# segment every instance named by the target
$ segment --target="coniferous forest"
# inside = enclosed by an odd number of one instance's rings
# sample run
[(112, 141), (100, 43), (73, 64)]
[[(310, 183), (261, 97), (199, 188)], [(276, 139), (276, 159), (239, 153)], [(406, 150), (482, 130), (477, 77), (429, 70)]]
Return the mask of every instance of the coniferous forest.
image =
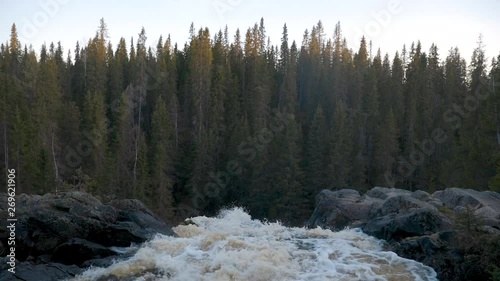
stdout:
[(457, 48), (442, 50), (433, 44), (429, 50), (423, 50), (420, 41), (402, 46), (402, 50), (390, 55), (374, 49), (363, 37), (357, 50), (351, 49), (343, 36), (340, 24), (335, 25), (333, 34), (327, 34), (321, 22), (305, 31), (302, 42), (290, 42), (285, 24), (280, 44), (270, 46), (263, 19), (248, 30), (229, 35), (227, 29), (215, 32), (191, 26), (189, 41), (182, 47), (167, 38), (159, 38), (157, 46), (150, 46), (144, 27), (132, 41), (122, 38), (115, 47), (108, 40), (106, 23), (102, 19), (95, 36), (84, 45), (77, 45), (69, 51), (56, 43), (45, 45), (38, 51), (20, 42), (13, 24), (10, 40), (0, 46), (0, 121), (2, 182), (5, 182), (5, 168), (16, 168), (18, 192), (41, 194), (76, 189), (87, 191), (106, 201), (118, 198), (138, 198), (166, 220), (175, 220), (198, 214), (212, 214), (225, 206), (244, 206), (256, 218), (278, 219), (288, 224), (301, 224), (311, 215), (315, 195), (322, 189), (352, 188), (361, 191), (377, 186), (433, 191), (447, 187), (458, 187), (500, 191), (500, 63), (500, 58), (487, 59), (480, 37), (473, 54), (461, 54)]

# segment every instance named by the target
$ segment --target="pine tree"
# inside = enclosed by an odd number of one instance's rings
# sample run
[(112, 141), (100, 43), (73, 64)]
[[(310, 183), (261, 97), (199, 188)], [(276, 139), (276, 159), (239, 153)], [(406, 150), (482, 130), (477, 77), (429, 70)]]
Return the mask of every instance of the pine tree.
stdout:
[(75, 50), (75, 56), (74, 65), (72, 66), (71, 81), (71, 93), (72, 99), (79, 107), (82, 111), (86, 90), (86, 78), (85, 80), (86, 73), (86, 69), (87, 55), (85, 49), (81, 49), (78, 42), (77, 42)]
[(200, 29), (197, 36), (192, 36), (189, 49), (188, 66), (189, 71), (188, 86), (189, 97), (186, 101), (189, 107), (190, 117), (190, 125), (192, 134), (191, 139), (191, 149), (193, 149), (194, 157), (192, 165), (192, 170), (188, 184), (188, 187), (193, 197), (200, 196), (205, 199), (208, 197), (215, 197), (211, 194), (207, 194), (203, 187), (209, 182), (208, 174), (214, 165), (214, 155), (210, 153), (209, 137), (210, 123), (210, 92), (212, 79), (211, 74), (213, 56), (209, 31), (207, 29)]
[(349, 174), (350, 176), (352, 162), (350, 158), (352, 148), (351, 139), (351, 123), (346, 109), (344, 103), (338, 102), (333, 117), (333, 123), (334, 123), (329, 135), (329, 153), (328, 174), (332, 181), (331, 183), (333, 188), (344, 188), (349, 187)]
[(83, 161), (87, 164), (84, 167), (88, 174), (97, 181), (97, 190), (91, 190), (96, 194), (105, 194), (106, 190), (99, 190), (106, 187), (104, 181), (106, 174), (106, 165), (108, 130), (108, 121), (106, 117), (106, 112), (104, 96), (103, 94), (95, 93), (87, 93), (84, 103), (83, 119), (84, 127), (82, 134), (87, 142), (85, 143), (90, 151), (90, 161)]
[[(398, 136), (402, 135), (403, 131), (405, 111), (404, 102), (404, 97), (403, 93), (405, 72), (404, 71), (403, 62), (400, 57), (398, 52), (396, 52), (392, 62), (390, 82), (389, 89), (391, 89), (387, 92), (381, 91), (381, 105), (388, 105), (390, 102), (397, 124), (397, 128)], [(386, 95), (388, 99), (384, 99)]]
[(36, 185), (34, 176), (39, 168), (36, 164), (37, 153), (39, 148), (36, 142), (36, 124), (29, 113), (25, 109), (21, 109), (23, 105), (18, 105), (15, 110), (12, 120), (12, 130), (8, 133), (12, 140), (16, 140), (15, 142), (9, 141), (14, 145), (11, 145), (11, 163), (16, 170), (17, 188), (20, 192), (33, 193), (33, 187)]
[[(352, 135), (353, 149), (351, 155), (353, 161), (350, 178), (351, 178), (351, 185), (356, 188), (362, 189), (366, 189), (368, 185), (368, 176), (369, 160), (368, 149), (371, 142), (371, 126), (370, 129), (367, 123), (369, 115), (373, 112), (367, 102), (363, 102), (364, 93), (367, 93), (366, 98), (370, 95), (373, 97), (373, 93), (376, 89), (374, 83), (373, 74), (369, 66), (367, 45), (364, 37), (363, 37), (357, 54), (353, 58), (354, 70), (350, 87), (351, 91), (349, 102), (350, 107), (352, 111)], [(369, 121), (373, 121), (371, 118)]]
[(493, 58), (492, 68), (490, 73), (491, 87), (492, 90), (490, 98), (493, 105), (494, 116), (493, 117), (494, 122), (493, 126), (494, 134), (496, 137), (496, 146), (495, 150), (496, 152), (492, 154), (492, 162), (495, 163), (496, 169), (496, 174), (490, 179), (489, 183), (489, 189), (495, 191), (500, 192), (500, 118), (499, 114), (500, 106), (500, 92), (497, 85), (500, 85), (500, 54), (495, 61)]
[(302, 155), (301, 146), (301, 136), (300, 125), (296, 123), (293, 115), (290, 115), (288, 122), (282, 131), (277, 132), (270, 151), (272, 160), (269, 165), (269, 171), (270, 177), (269, 181), (270, 193), (270, 212), (267, 217), (270, 219), (279, 219), (285, 222), (294, 224), (301, 223), (307, 219), (304, 214), (304, 210), (309, 210), (312, 206), (311, 201), (307, 199), (307, 195), (302, 183), (303, 177), (303, 173), (299, 163)]
[(170, 125), (166, 103), (159, 97), (156, 104), (152, 119), (152, 137), (151, 142), (152, 154), (151, 175), (151, 190), (146, 193), (146, 198), (152, 202), (151, 204), (158, 213), (158, 214), (167, 219), (171, 219), (174, 213), (173, 206), (173, 185), (171, 175), (173, 172), (173, 136)]
[[(211, 37), (208, 28), (197, 30), (191, 25), (189, 41), (181, 49), (167, 37), (160, 37), (156, 46), (148, 46), (144, 27), (128, 47), (123, 37), (115, 47), (109, 42), (107, 24), (101, 19), (94, 37), (65, 54), (62, 43), (43, 45), (39, 53), (19, 42), (16, 26), (12, 26), (9, 40), (0, 46), (0, 135), (3, 179), (6, 167), (16, 168), (19, 191), (31, 193), (51, 192), (62, 186), (82, 187), (105, 200), (116, 198), (139, 198), (168, 220), (177, 215), (213, 214), (224, 205), (235, 204), (247, 207), (253, 217), (283, 220), (291, 225), (303, 222), (313, 207), (313, 196), (323, 188), (354, 188), (362, 191), (374, 185), (386, 185), (385, 172), (393, 172), (398, 187), (432, 190), (452, 186), (499, 190), (500, 175), (499, 58), (492, 61), (490, 74), (481, 40), (468, 66), (457, 48), (452, 49), (442, 62), (435, 43), (426, 54), (419, 41), (396, 53), (392, 59), (378, 51), (372, 55), (372, 44), (362, 37), (358, 51), (350, 49), (338, 22), (331, 40), (326, 37), (323, 24), (319, 22), (306, 32), (301, 46), (289, 41), (289, 28), (284, 24), (281, 41), (276, 47), (267, 36), (263, 18), (242, 35), (238, 29), (231, 43), (227, 27)], [(422, 159), (418, 159), (423, 141), (434, 140), (431, 152)], [(271, 130), (277, 113), (287, 123), (281, 130)], [(415, 168), (403, 175), (399, 174), (406, 160)], [(433, 132), (442, 127), (443, 141), (436, 141)]]
[(69, 157), (70, 151), (75, 151), (82, 143), (81, 141), (83, 137), (80, 130), (81, 116), (80, 109), (76, 103), (71, 101), (64, 102), (58, 115), (59, 120), (65, 120), (58, 122), (58, 130), (57, 135), (59, 135), (60, 142), (59, 159), (60, 173), (61, 181), (66, 182), (71, 182), (76, 169), (81, 165), (81, 162), (76, 160), (74, 161)]
[[(424, 81), (425, 67), (425, 58), (421, 51), (421, 45), (419, 41), (416, 46), (412, 44), (410, 52), (410, 61), (407, 67), (406, 74), (406, 82), (404, 92), (404, 106), (405, 108), (404, 123), (402, 135), (402, 152), (405, 157), (409, 157), (415, 150), (415, 143), (419, 137), (418, 124), (418, 98), (423, 86), (425, 85)], [(405, 188), (412, 190), (416, 188), (416, 178), (421, 170), (421, 165), (417, 165), (414, 170), (409, 175), (405, 175), (402, 183)]]
[(494, 108), (493, 103), (481, 101), (476, 97), (487, 97), (491, 96), (491, 89), (486, 74), (486, 65), (484, 49), (481, 36), (477, 47), (473, 52), (469, 71), (471, 79), (469, 89), (469, 95), (476, 98), (476, 106), (472, 106), (466, 107), (463, 101), (466, 116), (464, 116), (463, 125), (461, 129), (461, 136), (462, 149), (464, 157), (463, 166), (464, 172), (462, 182), (467, 185), (485, 189), (488, 185), (487, 181), (495, 174), (495, 159), (491, 157), (493, 151), (498, 150), (498, 146), (495, 137), (494, 114)]
[(135, 152), (133, 148), (135, 147), (135, 136), (136, 130), (134, 126), (134, 105), (133, 96), (134, 92), (132, 87), (128, 87), (119, 101), (116, 111), (117, 120), (116, 131), (117, 136), (113, 148), (116, 152), (117, 165), (116, 170), (117, 177), (115, 180), (117, 185), (114, 192), (120, 197), (126, 198), (130, 194), (131, 194), (134, 187), (134, 180), (132, 171), (135, 158)]
[[(43, 173), (38, 174), (42, 177), (39, 181), (43, 182), (40, 192), (43, 193), (47, 192), (46, 188), (52, 184), (56, 183), (58, 184), (60, 180), (58, 163), (57, 159), (59, 154), (56, 150), (59, 146), (58, 128), (59, 114), (62, 104), (62, 95), (60, 87), (60, 82), (58, 78), (58, 71), (55, 56), (54, 46), (52, 43), (48, 53), (44, 44), (42, 47), (40, 58), (39, 76), (34, 107), (35, 107), (34, 113), (37, 121), (39, 150), (40, 149), (38, 161), (44, 169)], [(42, 174), (46, 172), (51, 173), (47, 175)], [(41, 164), (44, 161), (49, 161), (46, 163)], [(36, 178), (34, 181), (37, 182)]]
[(89, 159), (84, 162), (84, 169), (85, 173), (90, 175), (96, 182), (94, 193), (98, 195), (108, 194), (109, 181), (107, 165), (109, 156), (108, 153), (109, 133), (108, 128), (109, 122), (107, 116), (106, 102), (107, 62), (107, 26), (102, 18), (99, 27), (93, 39), (90, 39), (84, 54), (85, 93), (83, 98), (82, 123), (82, 134), (90, 151)]
[(386, 180), (386, 173), (394, 174), (394, 169), (399, 151), (399, 146), (397, 138), (397, 132), (396, 121), (392, 109), (391, 109), (384, 114), (383, 122), (376, 133), (375, 144), (375, 153), (374, 158), (375, 174), (374, 183), (375, 185), (384, 186), (388, 184)]
[(131, 192), (127, 197), (132, 198), (136, 198), (140, 200), (147, 201), (146, 194), (148, 189), (150, 189), (152, 184), (150, 176), (150, 169), (148, 161), (148, 148), (144, 134), (141, 134), (138, 139), (137, 152), (137, 159), (138, 160), (134, 161), (136, 171), (134, 183)]
[(305, 164), (304, 168), (305, 172), (305, 181), (307, 193), (307, 198), (312, 200), (316, 193), (322, 189), (330, 187), (328, 182), (326, 182), (327, 177), (325, 169), (327, 162), (325, 158), (327, 147), (327, 130), (325, 118), (323, 112), (322, 107), (318, 106), (315, 114), (309, 129), (305, 151)]
[(463, 153), (461, 152), (460, 135), (460, 128), (462, 125), (462, 121), (458, 115), (455, 115), (450, 107), (453, 104), (459, 104), (463, 102), (467, 94), (467, 76), (465, 60), (461, 57), (458, 48), (450, 49), (444, 65), (444, 78), (443, 103), (448, 106), (442, 110), (442, 127), (445, 131), (446, 135), (449, 139), (443, 146), (440, 152), (447, 156), (441, 161), (439, 173), (439, 182), (444, 186), (459, 186), (461, 181), (462, 173)]

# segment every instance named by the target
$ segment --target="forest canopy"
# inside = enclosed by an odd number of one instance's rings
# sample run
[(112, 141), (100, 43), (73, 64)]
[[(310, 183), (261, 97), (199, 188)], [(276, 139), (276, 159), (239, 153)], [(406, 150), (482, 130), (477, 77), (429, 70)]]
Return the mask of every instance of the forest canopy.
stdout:
[(18, 192), (41, 194), (69, 189), (83, 189), (106, 201), (116, 198), (139, 198), (165, 219), (181, 218), (201, 213), (210, 214), (229, 204), (243, 206), (256, 218), (279, 219), (287, 223), (300, 224), (308, 218), (313, 208), (314, 196), (322, 189), (352, 188), (361, 191), (376, 186), (432, 191), (448, 187), (458, 187), (500, 191), (500, 139), (498, 109), (500, 98), (500, 56), (488, 63), (480, 37), (468, 65), (457, 47), (444, 52), (433, 44), (429, 50), (423, 50), (418, 40), (395, 54), (383, 54), (380, 50), (374, 51), (363, 36), (358, 50), (351, 50), (338, 23), (332, 36), (326, 36), (321, 21), (306, 31), (301, 44), (289, 41), (286, 24), (279, 46), (269, 45), (264, 20), (243, 32), (229, 35), (226, 29), (211, 33), (206, 27), (196, 30), (192, 24), (188, 42), (182, 47), (161, 36), (156, 46), (148, 46), (145, 28), (133, 42), (122, 38), (116, 47), (107, 40), (107, 25), (102, 19), (95, 36), (85, 44), (66, 52), (60, 44), (43, 45), (38, 51), (19, 42), (16, 26), (12, 25), (11, 38), (0, 46), (0, 122), (2, 183), (9, 167), (17, 170)]

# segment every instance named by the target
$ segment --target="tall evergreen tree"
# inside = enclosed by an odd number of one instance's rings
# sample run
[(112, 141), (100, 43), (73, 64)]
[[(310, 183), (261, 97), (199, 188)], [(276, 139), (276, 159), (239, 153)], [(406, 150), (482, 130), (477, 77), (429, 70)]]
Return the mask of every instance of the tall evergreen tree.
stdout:
[(151, 174), (152, 186), (151, 194), (147, 194), (147, 198), (154, 200), (153, 204), (160, 215), (167, 217), (173, 215), (173, 186), (171, 178), (171, 174), (173, 173), (173, 160), (174, 140), (171, 128), (166, 104), (161, 97), (159, 97), (153, 114), (152, 125), (152, 138), (151, 140), (152, 154)]
[(352, 166), (352, 161), (350, 158), (352, 148), (353, 148), (351, 140), (351, 120), (345, 106), (342, 102), (338, 102), (335, 109), (333, 117), (333, 125), (330, 132), (329, 137), (328, 173), (332, 180), (331, 184), (333, 188), (342, 188), (349, 187), (350, 182), (349, 177)]
[(463, 107), (465, 114), (461, 131), (461, 135), (462, 152), (464, 156), (463, 167), (464, 171), (462, 182), (470, 186), (475, 186), (481, 189), (486, 189), (488, 185), (488, 180), (495, 175), (495, 167), (497, 160), (491, 156), (496, 154), (491, 152), (499, 151), (496, 136), (495, 111), (494, 107), (495, 103), (485, 100), (492, 96), (492, 89), (487, 77), (486, 70), (487, 66), (482, 38), (480, 35), (477, 48), (473, 52), (469, 69), (470, 73), (470, 82), (469, 95), (463, 103)]
[(328, 163), (325, 157), (327, 149), (327, 128), (325, 118), (322, 107), (318, 106), (315, 114), (310, 126), (305, 149), (305, 167), (306, 175), (305, 182), (308, 194), (308, 198), (312, 199), (315, 194), (322, 189), (330, 187), (328, 182), (326, 182), (327, 176), (325, 166)]
[[(105, 200), (116, 198), (140, 198), (164, 218), (172, 219), (175, 210), (178, 215), (214, 214), (220, 207), (230, 204), (243, 205), (254, 217), (284, 220), (287, 224), (303, 222), (313, 208), (313, 196), (322, 188), (354, 188), (362, 191), (374, 185), (387, 185), (387, 172), (396, 187), (431, 190), (452, 186), (499, 190), (500, 153), (499, 82), (499, 59), (493, 60), (489, 74), (483, 45), (480, 41), (468, 66), (457, 48), (452, 49), (443, 61), (434, 43), (426, 54), (418, 42), (396, 53), (392, 59), (378, 51), (372, 53), (372, 45), (363, 37), (356, 53), (350, 49), (338, 23), (330, 40), (321, 21), (306, 31), (299, 50), (295, 42), (290, 42), (288, 27), (284, 25), (280, 45), (272, 45), (262, 18), (242, 35), (238, 29), (231, 43), (227, 27), (211, 37), (208, 27), (197, 31), (191, 25), (189, 41), (181, 49), (167, 37), (160, 37), (157, 46), (148, 46), (145, 28), (128, 44), (122, 37), (115, 47), (109, 41), (106, 23), (101, 19), (95, 36), (84, 44), (77, 43), (65, 60), (61, 43), (44, 45), (38, 53), (19, 42), (16, 26), (12, 25), (10, 39), (0, 45), (0, 135), (3, 178), (7, 167), (14, 167), (17, 171), (18, 189), (23, 192), (44, 193), (68, 186), (82, 187)], [(286, 125), (277, 127), (275, 118)], [(442, 137), (436, 141), (435, 131)]]

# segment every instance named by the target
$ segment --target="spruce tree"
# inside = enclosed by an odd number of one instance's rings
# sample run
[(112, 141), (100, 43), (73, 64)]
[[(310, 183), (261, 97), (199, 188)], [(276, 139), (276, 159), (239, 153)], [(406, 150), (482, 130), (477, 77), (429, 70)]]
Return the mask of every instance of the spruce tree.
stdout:
[(174, 146), (172, 131), (170, 125), (167, 107), (161, 96), (157, 100), (152, 119), (151, 157), (152, 161), (151, 166), (151, 187), (146, 192), (146, 199), (151, 202), (151, 206), (164, 218), (171, 219), (174, 213), (173, 206), (173, 185), (171, 177), (173, 170), (173, 157), (172, 157)]
[(315, 114), (310, 126), (305, 148), (305, 154), (304, 169), (306, 173), (305, 177), (305, 181), (307, 193), (307, 198), (312, 199), (320, 189), (329, 188), (330, 183), (326, 182), (327, 176), (325, 166), (328, 163), (325, 157), (327, 149), (327, 128), (325, 118), (322, 107), (318, 106)]

